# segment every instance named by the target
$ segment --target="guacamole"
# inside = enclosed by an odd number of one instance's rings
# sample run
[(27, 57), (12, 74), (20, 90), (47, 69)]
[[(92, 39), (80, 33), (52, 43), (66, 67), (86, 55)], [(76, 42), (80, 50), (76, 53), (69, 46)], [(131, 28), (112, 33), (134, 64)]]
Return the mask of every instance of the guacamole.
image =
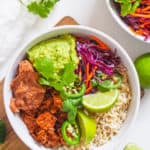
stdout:
[(75, 38), (71, 35), (64, 35), (44, 41), (43, 41), (36, 45), (31, 48), (28, 52), (28, 56), (29, 60), (33, 63), (33, 65), (42, 76), (48, 80), (52, 79), (55, 80), (59, 80), (64, 68), (66, 64), (70, 63), (70, 62), (76, 66), (75, 68), (76, 68), (79, 61), (79, 59), (77, 55), (76, 50), (75, 48), (76, 44)]

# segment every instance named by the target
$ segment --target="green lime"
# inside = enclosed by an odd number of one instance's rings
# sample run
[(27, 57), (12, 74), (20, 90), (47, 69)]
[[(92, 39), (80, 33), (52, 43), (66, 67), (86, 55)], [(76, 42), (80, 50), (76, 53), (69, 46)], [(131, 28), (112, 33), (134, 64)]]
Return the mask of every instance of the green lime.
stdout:
[(0, 122), (0, 144), (4, 143), (6, 134), (6, 128), (5, 124), (1, 119)]
[(126, 145), (124, 149), (125, 150), (142, 150), (142, 148), (141, 148), (135, 144), (131, 143), (131, 144)]
[(146, 88), (150, 88), (150, 53), (147, 53), (139, 57), (135, 60), (135, 65), (137, 72), (138, 73), (141, 86), (141, 87)]
[(115, 103), (117, 101), (119, 94), (119, 90), (115, 89), (113, 90), (112, 90), (105, 92), (98, 92), (94, 94), (87, 95), (83, 97), (83, 106), (88, 110), (92, 112), (101, 112), (106, 111), (112, 107)]
[(96, 121), (92, 118), (83, 112), (82, 111), (78, 111), (78, 118), (79, 124), (81, 131), (81, 137), (83, 141), (85, 144), (89, 144), (92, 139), (93, 139), (96, 132)]

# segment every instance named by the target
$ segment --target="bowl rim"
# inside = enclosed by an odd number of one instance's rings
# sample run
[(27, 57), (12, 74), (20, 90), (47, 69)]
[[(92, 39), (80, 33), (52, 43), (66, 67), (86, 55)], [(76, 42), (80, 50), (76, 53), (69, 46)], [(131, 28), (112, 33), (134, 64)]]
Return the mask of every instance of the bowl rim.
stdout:
[(113, 18), (117, 23), (117, 25), (118, 23), (120, 27), (124, 30), (130, 35), (136, 39), (140, 41), (141, 41), (146, 44), (150, 44), (150, 40), (149, 38), (146, 42), (144, 39), (144, 36), (143, 36), (136, 34), (130, 30), (128, 25), (124, 22), (114, 10), (111, 6), (111, 0), (106, 0), (105, 2), (108, 9), (110, 13)]
[[(16, 131), (16, 128), (10, 116), (8, 110), (11, 109), (7, 107), (10, 107), (7, 105), (5, 100), (7, 99), (7, 91), (9, 80), (9, 75), (12, 71), (13, 66), (15, 62), (15, 61), (19, 56), (27, 47), (29, 45), (34, 41), (41, 37), (50, 33), (51, 32), (59, 30), (68, 29), (75, 30), (77, 29), (85, 31), (90, 31), (98, 35), (100, 35), (102, 36), (115, 45), (120, 49), (121, 53), (125, 56), (131, 65), (132, 70), (135, 77), (136, 91), (136, 105), (135, 109), (134, 114), (131, 121), (130, 122), (126, 131), (121, 137), (123, 139), (126, 137), (129, 131), (129, 130), (133, 125), (135, 121), (138, 114), (140, 102), (140, 86), (137, 73), (135, 68), (131, 59), (127, 53), (121, 45), (110, 36), (107, 34), (103, 32), (93, 28), (81, 25), (63, 25), (65, 26), (53, 27), (49, 32), (45, 32), (35, 37), (31, 40), (23, 45), (23, 47), (18, 51), (14, 57), (14, 58), (11, 65), (9, 66), (6, 77), (5, 77), (3, 89), (3, 98), (5, 110), (6, 114), (10, 124), (14, 131), (21, 141), (29, 147), (32, 148), (31, 145), (33, 144), (30, 144), (24, 140), (23, 139), (21, 135), (17, 129)], [(121, 141), (117, 140), (116, 142), (115, 140), (115, 145), (120, 145), (121, 143)]]

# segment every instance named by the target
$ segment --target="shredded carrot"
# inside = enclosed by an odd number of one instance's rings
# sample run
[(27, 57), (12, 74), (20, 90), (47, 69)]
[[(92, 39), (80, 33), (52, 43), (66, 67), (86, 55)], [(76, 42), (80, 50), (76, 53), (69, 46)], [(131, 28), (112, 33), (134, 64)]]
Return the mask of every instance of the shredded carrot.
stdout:
[(81, 82), (82, 78), (82, 71), (80, 67), (79, 72), (79, 79)]
[(99, 46), (101, 48), (104, 50), (110, 50), (110, 49), (105, 43), (95, 36), (93, 35), (88, 36), (93, 40), (96, 41), (96, 42)]
[(132, 16), (137, 17), (150, 18), (150, 14), (146, 15), (147, 14), (143, 14), (133, 13)]
[(92, 88), (91, 80), (93, 77), (97, 68), (97, 66), (93, 66), (95, 67), (91, 69), (93, 70), (90, 71), (90, 66), (89, 61), (86, 65), (86, 81), (85, 79), (86, 87), (86, 94), (90, 92)]
[(89, 83), (89, 87), (86, 89), (85, 93), (87, 94), (91, 91), (92, 87), (92, 85), (90, 81)]
[(89, 70), (89, 61), (86, 65), (86, 86), (88, 82)]
[[(92, 65), (88, 62), (86, 62), (85, 69), (86, 79), (84, 81), (86, 86), (86, 90), (85, 93), (88, 94), (91, 90), (93, 88), (91, 82), (91, 80), (93, 77), (97, 68), (97, 66), (92, 67), (94, 66), (90, 66)], [(82, 77), (83, 73), (81, 68), (79, 68), (79, 72), (78, 75), (80, 82), (82, 79)]]
[(88, 81), (89, 80), (93, 77), (95, 72), (97, 68), (97, 65), (96, 67), (95, 65), (93, 69), (89, 75)]

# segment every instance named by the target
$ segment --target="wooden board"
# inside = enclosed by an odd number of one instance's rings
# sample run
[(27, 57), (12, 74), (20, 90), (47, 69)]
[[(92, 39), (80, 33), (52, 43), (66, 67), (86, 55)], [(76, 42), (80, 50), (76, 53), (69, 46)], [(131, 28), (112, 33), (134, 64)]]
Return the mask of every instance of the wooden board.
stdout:
[[(3, 86), (3, 82), (4, 81), (0, 82), (0, 118), (5, 121), (7, 128), (7, 134), (5, 143), (0, 145), (0, 150), (30, 150), (17, 136), (11, 127), (9, 123), (4, 109), (3, 101), (2, 90)], [(73, 25), (78, 24), (74, 19), (68, 16), (66, 16), (57, 23), (56, 26), (67, 25)]]

